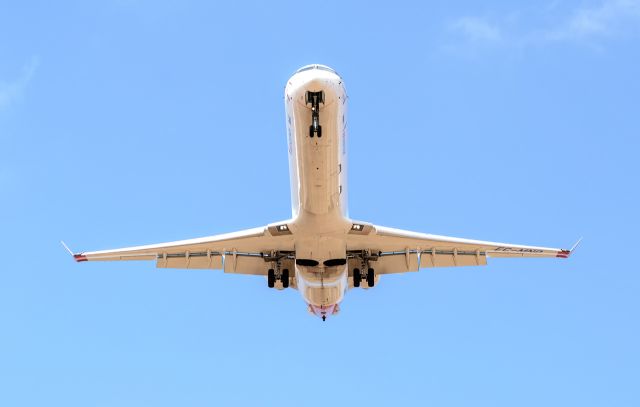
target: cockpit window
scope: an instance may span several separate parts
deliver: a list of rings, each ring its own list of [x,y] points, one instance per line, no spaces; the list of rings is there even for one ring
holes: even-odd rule
[[[316,65],[317,69],[328,71],[337,74],[337,72],[333,69],[327,66],[323,65]]]
[[[315,68],[315,65],[307,65],[297,70],[295,73],[298,73],[313,69]]]
[[[318,64],[313,64],[305,66],[304,66],[296,71],[295,73],[298,73],[314,69],[318,69],[328,71],[336,74],[337,76],[337,72],[333,69],[327,66]]]

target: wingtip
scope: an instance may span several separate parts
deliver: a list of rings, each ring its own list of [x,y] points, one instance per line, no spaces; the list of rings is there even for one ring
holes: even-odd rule
[[[570,252],[573,252],[579,245],[582,242],[583,238],[584,237],[580,237],[576,243],[574,244],[570,250]]]
[[[556,256],[556,257],[563,258],[569,258],[571,255],[579,245],[581,242],[583,238],[582,237],[568,250],[560,250]]]
[[[66,245],[64,241],[61,240],[60,242],[61,244],[68,253],[73,256],[74,254],[72,250]]]
[[[82,253],[75,253],[66,245],[64,241],[60,241],[60,242],[67,252],[73,257],[76,262],[79,262],[88,261],[87,257]]]

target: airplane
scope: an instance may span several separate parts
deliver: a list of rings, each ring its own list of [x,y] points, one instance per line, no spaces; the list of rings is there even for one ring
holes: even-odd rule
[[[325,65],[313,64],[299,68],[287,82],[284,93],[288,153],[290,174],[292,215],[289,219],[246,230],[206,237],[110,250],[74,253],[63,244],[77,262],[145,260],[155,261],[158,268],[190,269],[220,269],[226,273],[266,276],[268,287],[282,290],[290,287],[299,290],[311,313],[324,319],[339,312],[339,305],[348,290],[359,287],[370,288],[376,286],[381,275],[419,271],[423,268],[477,266],[487,265],[487,258],[569,257],[580,241],[570,249],[562,249],[491,242],[428,234],[391,228],[353,219],[348,216],[347,193],[347,94],[342,77],[333,69]]]

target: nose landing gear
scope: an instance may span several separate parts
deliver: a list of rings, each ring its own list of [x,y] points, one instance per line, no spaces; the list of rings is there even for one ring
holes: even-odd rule
[[[319,123],[319,105],[320,103],[324,104],[324,91],[315,92],[307,91],[305,95],[305,100],[306,104],[311,104],[312,116],[312,123],[309,129],[309,134],[312,139],[316,134],[319,139],[322,135],[322,128]]]

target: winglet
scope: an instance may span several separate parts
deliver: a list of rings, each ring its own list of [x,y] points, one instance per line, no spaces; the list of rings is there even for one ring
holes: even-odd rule
[[[72,255],[76,262],[88,261],[87,260],[87,258],[81,253],[73,253],[73,251],[63,242],[65,241],[61,241],[61,243],[66,250],[70,255]]]
[[[73,256],[74,254],[65,243],[65,242],[61,240],[60,242],[62,245],[66,250],[69,254]]]
[[[579,245],[583,239],[583,237],[582,237],[578,239],[578,241],[574,244],[570,250],[571,253],[575,252],[574,251]]]
[[[555,256],[561,258],[566,258],[570,257],[570,256],[579,245],[581,242],[583,238],[582,237],[568,250],[562,250]]]

